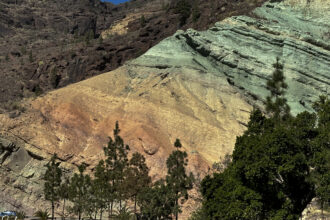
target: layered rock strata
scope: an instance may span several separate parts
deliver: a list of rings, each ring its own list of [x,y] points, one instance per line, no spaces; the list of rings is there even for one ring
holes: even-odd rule
[[[329,49],[330,11],[325,9],[322,14],[318,13],[319,3],[326,9],[330,2],[321,0],[305,2],[292,0],[279,3],[268,3],[254,11],[254,16],[242,16],[232,17],[217,24],[207,31],[199,32],[190,29],[186,32],[178,31],[175,35],[164,40],[141,56],[116,70],[49,93],[34,100],[27,100],[25,104],[26,112],[15,118],[0,113],[1,135],[15,142],[23,141],[25,151],[14,147],[5,147],[11,156],[1,156],[3,176],[11,176],[12,183],[1,179],[5,201],[15,198],[17,203],[22,197],[21,207],[34,209],[37,205],[42,203],[40,185],[30,188],[27,195],[23,189],[13,187],[19,180],[18,176],[25,177],[24,181],[30,181],[28,177],[40,182],[40,163],[46,163],[52,153],[58,153],[65,167],[69,170],[76,164],[87,163],[91,169],[102,156],[102,147],[107,143],[107,136],[111,136],[115,121],[119,121],[122,137],[131,146],[132,152],[138,151],[144,154],[154,179],[164,176],[166,172],[165,160],[173,149],[173,143],[176,138],[180,138],[189,156],[189,169],[197,175],[203,175],[208,172],[210,165],[221,156],[232,151],[236,137],[244,132],[253,106],[262,107],[267,94],[266,83],[273,71],[272,65],[278,56],[284,65],[284,71],[288,85],[287,99],[294,115],[310,108],[319,95],[330,95],[330,53]],[[15,202],[1,202],[1,206],[11,208]],[[22,158],[22,162],[15,166],[15,156]],[[29,158],[42,153],[41,159]]]

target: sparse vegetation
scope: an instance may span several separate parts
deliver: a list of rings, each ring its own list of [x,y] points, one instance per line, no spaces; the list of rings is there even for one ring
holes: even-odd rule
[[[49,75],[49,79],[50,83],[53,88],[57,88],[58,84],[60,83],[61,77],[61,76],[57,74],[57,70],[56,67],[53,67],[50,71]]]
[[[140,18],[140,23],[141,27],[144,27],[146,24],[146,20],[143,14]]]
[[[94,31],[93,30],[89,30],[86,34],[85,32],[84,39],[86,46],[90,45],[90,41],[94,39]]]
[[[23,220],[26,216],[25,212],[23,211],[16,211],[16,215],[18,220]]]
[[[18,101],[16,101],[12,100],[14,101],[9,101],[4,105],[5,109],[7,109],[9,111],[16,111],[23,112],[23,114],[26,110],[24,106]]]
[[[20,49],[20,50],[22,54],[22,55],[26,55],[27,54],[27,50],[25,46],[22,46]]]
[[[185,23],[186,24],[187,19],[190,17],[191,13],[191,9],[192,7],[190,1],[186,0],[179,0],[176,4],[175,9],[175,13],[178,13],[180,16],[180,24],[182,27]]]
[[[32,50],[30,50],[29,53],[29,61],[31,64],[34,60],[32,52]]]
[[[41,89],[40,85],[37,85],[33,88],[32,93],[33,91],[36,96],[40,96],[43,92],[42,87]]]
[[[117,219],[132,219],[138,215],[143,218],[169,218],[173,216],[178,220],[178,215],[181,211],[181,206],[188,197],[188,190],[192,189],[194,178],[192,174],[187,175],[185,169],[188,162],[186,152],[180,150],[181,144],[178,138],[174,145],[177,149],[168,157],[167,162],[168,173],[165,180],[163,179],[152,184],[149,174],[149,169],[146,164],[144,156],[136,151],[128,160],[129,146],[124,143],[123,139],[119,136],[120,130],[117,121],[114,131],[114,138],[109,138],[108,145],[104,148],[105,160],[101,160],[93,170],[93,177],[86,173],[86,165],[83,164],[78,167],[79,173],[75,173],[73,176],[62,183],[61,176],[60,162],[56,162],[57,156],[53,156],[47,166],[47,170],[45,176],[45,186],[44,191],[46,199],[51,201],[53,211],[54,202],[58,202],[61,198],[63,201],[63,215],[64,217],[65,201],[67,200],[71,201],[67,211],[78,216],[78,220],[87,215],[91,219],[98,215],[102,217],[104,211],[108,209],[108,216]],[[133,202],[134,208],[129,208],[127,201]],[[114,211],[115,203],[120,206]],[[39,218],[44,213],[37,213]]]
[[[220,158],[219,162],[217,162],[213,163],[212,168],[214,170],[217,172],[223,172],[228,166],[231,162],[232,160],[232,156],[230,154],[226,154],[224,157],[220,157]]]
[[[41,220],[47,220],[49,216],[48,212],[46,211],[38,210],[38,211],[34,213],[35,218],[36,217],[39,217],[40,219]]]
[[[101,34],[98,39],[98,42],[100,46],[103,45],[103,38]]]

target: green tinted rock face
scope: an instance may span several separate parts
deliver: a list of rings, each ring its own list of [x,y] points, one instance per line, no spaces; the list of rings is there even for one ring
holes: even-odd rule
[[[54,92],[46,103],[52,103],[57,95],[61,96],[58,103],[62,104],[61,100],[67,101],[63,96],[69,96],[77,102],[77,106],[69,105],[62,112],[55,108],[54,113],[63,115],[58,118],[64,117],[67,112],[75,116],[77,120],[64,121],[63,124],[72,122],[82,134],[90,134],[91,123],[87,117],[73,114],[84,112],[79,109],[90,105],[81,105],[87,99],[93,106],[89,109],[92,118],[102,117],[112,111],[116,111],[116,102],[122,103],[120,97],[124,99],[125,109],[118,108],[118,115],[122,114],[140,122],[130,121],[132,130],[141,124],[150,126],[160,138],[172,137],[170,128],[175,128],[175,135],[186,140],[190,152],[198,152],[207,159],[218,160],[220,154],[228,152],[232,149],[236,134],[241,134],[245,127],[251,105],[239,101],[244,97],[250,104],[262,106],[267,95],[266,82],[271,76],[274,70],[272,66],[278,56],[284,64],[284,72],[289,87],[287,98],[294,114],[311,108],[311,104],[320,94],[330,94],[330,13],[330,0],[308,0],[288,0],[281,3],[267,3],[262,7],[255,10],[253,15],[233,17],[218,23],[207,31],[199,32],[190,29],[185,32],[179,31],[174,35],[164,40],[140,57],[130,62],[118,71],[102,75]],[[0,209],[21,209],[30,214],[39,209],[46,209],[50,205],[44,202],[42,192],[43,183],[42,176],[45,171],[44,165],[49,161],[50,155],[46,152],[53,152],[48,139],[54,140],[57,148],[64,142],[48,131],[50,124],[40,125],[38,120],[34,120],[36,126],[45,137],[35,137],[35,130],[26,122],[14,129],[9,123],[12,132],[16,132],[17,136],[26,135],[31,144],[25,143],[20,144],[0,138]],[[164,169],[157,158],[164,158],[159,146],[161,140],[149,138],[149,130],[140,130],[147,139],[141,147],[149,155],[155,155],[152,161],[159,171]],[[69,172],[73,170],[72,162],[87,159],[77,154],[79,158],[61,165]],[[69,133],[64,140],[75,139]],[[27,116],[21,115],[17,120],[26,120]],[[86,143],[82,137],[81,146],[85,147]],[[70,149],[65,155],[73,155]],[[60,134],[68,129],[57,130]],[[94,141],[100,141],[97,135]],[[201,169],[197,162],[196,169]],[[95,133],[101,136],[106,133]],[[73,135],[77,131],[72,129]],[[44,124],[43,117],[40,123]],[[78,120],[78,125],[74,124]]]
[[[185,69],[182,73],[189,74],[189,69],[197,70],[202,74],[208,74],[217,76],[219,80],[226,80],[235,87],[255,104],[262,105],[268,93],[266,89],[266,81],[271,75],[273,71],[272,65],[278,56],[284,65],[284,73],[289,87],[287,97],[292,112],[296,114],[304,110],[311,110],[311,104],[320,94],[330,94],[330,17],[329,2],[320,0],[309,1],[297,0],[289,0],[281,3],[267,3],[262,7],[256,9],[251,17],[245,16],[232,17],[218,23],[208,31],[200,32],[190,29],[185,32],[179,31],[173,36],[166,39],[139,58],[130,63],[158,68],[174,69],[178,71]]]

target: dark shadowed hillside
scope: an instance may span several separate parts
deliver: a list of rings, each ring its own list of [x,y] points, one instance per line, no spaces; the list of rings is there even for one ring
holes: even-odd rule
[[[110,3],[103,3],[98,0],[31,0],[27,1],[19,0],[5,0],[0,2],[0,111],[17,109],[17,103],[21,98],[39,95],[49,90],[67,85],[116,68],[121,65],[127,60],[134,58],[140,55],[163,39],[173,34],[179,29],[186,29],[191,27],[199,30],[206,29],[217,21],[229,16],[249,13],[252,9],[261,4],[264,0],[238,0],[233,1],[197,0],[193,1],[177,0],[137,0],[116,6]]]

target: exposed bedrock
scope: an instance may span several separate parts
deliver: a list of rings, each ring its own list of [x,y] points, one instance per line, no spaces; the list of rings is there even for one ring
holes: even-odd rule
[[[278,56],[284,65],[284,71],[289,88],[287,94],[287,98],[294,114],[311,109],[312,102],[320,95],[330,95],[330,59],[329,42],[330,18],[329,1],[319,0],[305,2],[301,0],[289,0],[281,3],[267,3],[262,7],[256,9],[251,17],[244,16],[232,17],[218,23],[208,31],[198,32],[190,29],[185,32],[179,31],[174,35],[162,41],[140,57],[115,70],[46,94],[33,100],[27,100],[24,106],[27,111],[14,117],[0,113],[0,134],[10,140],[23,141],[25,151],[19,147],[7,146],[0,156],[1,168],[5,173],[0,175],[17,177],[26,176],[23,182],[34,181],[39,183],[31,186],[30,197],[26,193],[27,189],[18,187],[14,188],[6,182],[6,178],[1,178],[0,183],[5,188],[0,194],[12,199],[11,204],[25,199],[22,205],[26,210],[34,210],[44,203],[40,196],[42,184],[40,177],[42,170],[27,172],[31,167],[43,167],[41,163],[46,163],[52,153],[56,152],[63,161],[62,166],[71,171],[74,164],[87,163],[91,169],[102,156],[102,148],[112,134],[115,122],[119,121],[122,137],[131,146],[132,152],[141,152],[146,158],[154,179],[164,176],[166,172],[166,159],[173,149],[173,141],[179,137],[189,156],[189,169],[195,173],[205,174],[212,163],[225,154],[232,152],[237,136],[242,134],[249,119],[249,114],[255,104],[261,108],[268,93],[265,86],[273,71],[272,65]],[[15,158],[22,158],[19,163],[15,163]]]
[[[313,1],[308,5],[304,5],[301,0],[299,4],[295,1],[287,1],[283,3],[267,3],[254,11],[254,17],[240,16],[230,18],[218,23],[208,31],[200,32],[190,29],[185,32],[179,31],[173,36],[163,41],[143,55],[132,62],[133,64],[157,68],[162,67],[169,71],[174,68],[181,68],[197,70],[205,74],[212,75],[221,80],[225,78],[233,86],[237,87],[244,96],[253,98],[252,104],[264,101],[268,93],[266,89],[266,81],[271,75],[274,70],[272,66],[278,56],[284,65],[284,71],[289,88],[287,93],[287,97],[293,113],[296,114],[304,110],[311,110],[311,104],[320,94],[330,94],[330,10],[326,10],[329,4],[325,1]],[[318,4],[324,4],[323,10],[318,8]]]

